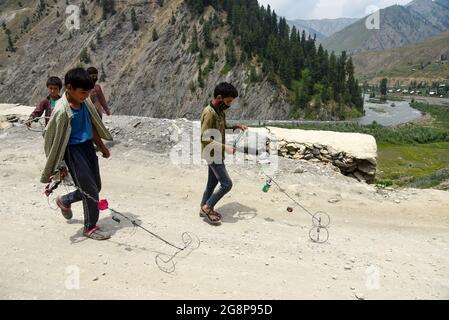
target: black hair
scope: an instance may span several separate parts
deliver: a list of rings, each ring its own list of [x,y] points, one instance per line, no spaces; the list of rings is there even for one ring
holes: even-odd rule
[[[86,90],[90,90],[94,88],[94,84],[92,80],[87,71],[83,68],[75,68],[70,70],[69,70],[65,76],[65,87],[66,87],[70,84],[72,87],[74,91],[78,88],[80,88]]]
[[[93,67],[89,67],[88,69],[87,67],[87,71],[89,75],[96,74],[98,74],[99,73],[97,68]]]
[[[46,85],[48,87],[52,85],[57,86],[58,86],[61,91],[63,84],[62,85],[62,80],[58,77],[53,76],[48,78]]]
[[[237,89],[231,84],[226,82],[224,82],[217,85],[214,91],[214,98],[218,97],[220,95],[224,98],[232,97],[233,98],[237,98],[239,94],[238,93]]]

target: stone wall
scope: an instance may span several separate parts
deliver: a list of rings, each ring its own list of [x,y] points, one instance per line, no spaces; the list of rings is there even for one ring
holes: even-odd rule
[[[374,137],[366,134],[308,130],[294,129],[286,129],[271,127],[265,128],[250,129],[250,132],[254,132],[263,137],[268,137],[268,147],[271,151],[276,150],[279,156],[295,160],[305,160],[315,162],[321,162],[332,163],[335,167],[339,168],[342,174],[369,183],[374,182],[377,169],[377,145]]]

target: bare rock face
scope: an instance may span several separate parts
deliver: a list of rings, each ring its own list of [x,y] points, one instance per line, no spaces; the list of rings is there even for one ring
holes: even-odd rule
[[[183,0],[166,0],[161,8],[155,1],[115,1],[116,13],[103,20],[100,1],[85,1],[88,15],[82,16],[79,30],[68,30],[65,26],[67,1],[60,0],[46,7],[45,15],[38,21],[31,24],[25,33],[12,29],[13,36],[20,35],[15,53],[0,53],[0,101],[30,105],[35,105],[47,94],[46,83],[48,76],[58,76],[62,79],[67,71],[76,66],[96,66],[106,78],[101,82],[113,113],[121,115],[144,116],[158,118],[179,118],[198,119],[205,105],[210,101],[214,88],[219,82],[226,81],[233,83],[239,91],[240,96],[235,109],[230,110],[228,118],[261,119],[287,119],[289,107],[285,90],[263,79],[257,82],[250,82],[250,68],[240,65],[225,73],[226,55],[225,41],[229,32],[225,17],[208,7],[202,19],[209,22],[216,13],[222,24],[213,29],[213,49],[202,52],[191,49],[195,32],[199,48],[204,48],[204,23],[190,12]],[[133,30],[130,17],[132,8],[136,13],[139,29]],[[87,50],[90,62],[80,62],[82,50]],[[3,7],[5,14],[15,9],[16,5]],[[158,32],[158,40],[152,40],[153,30]],[[31,13],[35,9],[31,4],[28,9]],[[200,83],[199,78],[200,69],[203,75]],[[208,67],[208,74],[203,73]]]
[[[332,164],[339,169],[341,173],[352,178],[369,183],[374,182],[377,169],[377,145],[374,137],[369,135],[353,133],[347,133],[293,129],[285,129],[270,127],[264,129],[249,129],[270,138],[268,150],[277,150],[279,156],[295,160],[299,160],[318,161]]]

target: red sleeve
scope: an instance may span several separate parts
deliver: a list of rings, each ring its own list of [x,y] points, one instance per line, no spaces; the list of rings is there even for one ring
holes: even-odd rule
[[[32,113],[31,112],[30,118],[36,118],[41,117],[45,110],[45,107],[47,103],[47,99],[45,99],[41,101],[37,107],[36,105],[36,107]]]
[[[97,90],[99,101],[104,110],[108,113],[109,113],[108,103],[107,105],[107,103],[101,87],[102,86],[98,85],[98,89]]]

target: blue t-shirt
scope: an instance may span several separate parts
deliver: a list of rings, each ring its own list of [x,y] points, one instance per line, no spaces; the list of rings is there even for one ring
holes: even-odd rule
[[[71,120],[71,133],[69,141],[69,145],[79,144],[93,139],[93,133],[92,124],[88,108],[83,102],[78,110],[72,108],[73,116]]]

